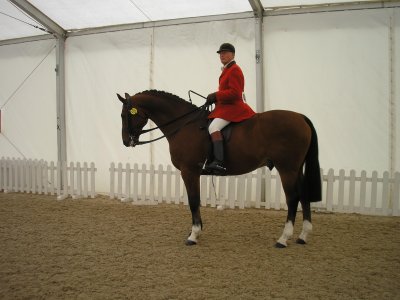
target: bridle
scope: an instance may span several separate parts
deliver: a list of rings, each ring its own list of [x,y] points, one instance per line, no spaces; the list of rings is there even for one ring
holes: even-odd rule
[[[188,116],[197,112],[199,114],[205,111],[209,111],[210,104],[206,103],[201,106],[196,108],[177,117],[163,124],[153,128],[137,131],[132,127],[132,121],[131,123],[133,117],[138,118],[142,118],[145,124],[147,123],[148,117],[146,116],[143,117],[141,112],[131,113],[131,109],[136,109],[132,106],[129,106],[130,98],[126,97],[127,102],[123,105],[127,105],[128,115],[127,120],[128,124],[129,142],[129,146],[133,147],[137,145],[141,145],[150,143],[161,139],[167,137],[171,136],[179,131],[183,127],[196,120],[196,116],[188,120],[188,121],[171,132],[163,135],[157,138],[145,141],[139,141],[139,136],[145,133],[164,128]],[[189,99],[191,104],[192,102],[190,94],[193,93],[205,99],[205,97],[189,89]]]

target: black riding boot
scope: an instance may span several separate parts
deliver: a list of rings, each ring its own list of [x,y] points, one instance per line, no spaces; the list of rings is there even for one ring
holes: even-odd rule
[[[212,132],[211,137],[213,145],[213,149],[214,159],[211,163],[206,165],[206,170],[215,171],[221,173],[225,172],[227,170],[224,166],[224,143],[222,135],[220,131],[217,131],[213,133]]]

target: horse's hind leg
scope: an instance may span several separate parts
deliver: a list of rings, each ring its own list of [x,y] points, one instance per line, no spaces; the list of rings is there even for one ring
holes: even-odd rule
[[[311,214],[310,202],[304,199],[301,199],[301,202],[303,214],[303,226],[302,231],[298,238],[296,242],[299,244],[306,244],[306,241],[308,236],[311,232],[312,231]]]
[[[283,248],[287,247],[287,241],[292,237],[293,233],[293,228],[295,221],[298,205],[300,198],[300,190],[299,179],[298,174],[291,172],[281,172],[280,174],[282,183],[286,198],[286,202],[288,207],[288,212],[286,221],[285,226],[283,232],[281,236],[278,240],[275,246],[278,248]]]

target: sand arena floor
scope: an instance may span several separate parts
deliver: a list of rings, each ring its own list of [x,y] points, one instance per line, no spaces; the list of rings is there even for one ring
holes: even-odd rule
[[[8,194],[0,193],[0,299],[325,299],[400,299],[400,218],[337,214],[313,213],[314,230],[306,246],[298,245],[291,240],[287,249],[277,249],[273,247],[283,228],[286,212],[255,209],[218,211],[214,208],[202,208],[204,230],[197,246],[188,247],[183,244],[189,232],[191,219],[188,207],[183,205],[136,206],[105,198],[57,201],[51,196],[12,193]],[[301,230],[301,221],[295,225],[295,239]]]

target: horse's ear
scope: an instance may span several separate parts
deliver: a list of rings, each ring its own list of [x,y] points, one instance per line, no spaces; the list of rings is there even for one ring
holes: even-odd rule
[[[117,93],[117,96],[120,101],[124,104],[126,103],[126,101],[122,96]]]
[[[128,102],[130,100],[131,96],[127,93],[125,93],[125,98]]]

